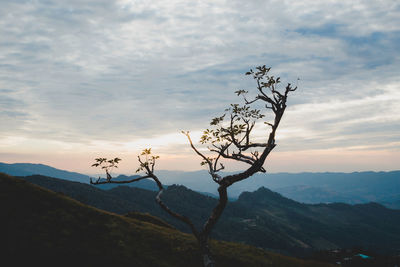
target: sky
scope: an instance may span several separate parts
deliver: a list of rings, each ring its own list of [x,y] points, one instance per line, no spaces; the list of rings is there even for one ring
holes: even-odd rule
[[[213,117],[220,115],[229,104],[241,102],[233,92],[239,89],[255,90],[254,80],[243,74],[250,69],[263,64],[271,67],[271,74],[281,77],[283,86],[289,82],[299,87],[290,97],[287,109],[277,134],[277,146],[265,164],[268,172],[332,171],[345,172],[373,170],[382,171],[399,169],[400,149],[400,2],[396,0],[307,1],[206,1],[81,0],[61,1],[0,1],[0,161],[8,163],[23,162],[41,163],[64,169],[86,173],[96,172],[91,166],[96,157],[121,157],[120,173],[132,173],[137,166],[136,155],[149,146],[160,157],[156,168],[188,171],[201,169],[200,160],[189,147],[180,130],[189,130],[196,142]],[[242,169],[243,165],[227,164],[234,170]]]

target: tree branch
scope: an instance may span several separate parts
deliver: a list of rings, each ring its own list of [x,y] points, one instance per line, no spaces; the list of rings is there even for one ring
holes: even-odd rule
[[[130,180],[122,181],[118,181],[110,179],[111,180],[100,181],[101,178],[97,179],[97,181],[93,182],[91,177],[90,180],[90,184],[95,185],[111,183],[118,184],[123,184],[135,182],[145,179],[150,178],[152,177],[148,175],[145,176],[143,176],[135,178]]]
[[[221,178],[216,172],[213,168],[212,161],[211,163],[210,159],[205,156],[200,152],[199,152],[193,144],[193,143],[190,137],[189,132],[186,132],[182,131],[182,132],[188,139],[191,147],[199,156],[203,158],[204,161],[204,163],[205,161],[209,168],[209,172],[215,182],[218,183]]]
[[[151,178],[155,181],[159,189],[159,190],[156,196],[156,201],[163,210],[164,210],[173,217],[183,222],[189,226],[192,232],[198,240],[199,234],[194,225],[189,218],[173,211],[162,201],[161,197],[162,193],[163,195],[164,189],[162,184],[156,175],[152,174],[151,173]]]

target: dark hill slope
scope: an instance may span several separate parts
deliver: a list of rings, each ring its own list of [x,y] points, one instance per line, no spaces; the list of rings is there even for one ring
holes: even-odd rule
[[[316,248],[325,246],[342,247],[346,247],[361,246],[376,251],[385,252],[394,251],[400,249],[400,211],[388,209],[381,205],[376,203],[372,203],[355,205],[351,205],[340,203],[311,205],[309,204],[302,204],[286,198],[265,188],[261,188],[256,191],[251,193],[248,192],[242,193],[238,200],[235,204],[241,205],[252,210],[253,225],[252,229],[256,232],[264,230],[262,224],[267,223],[274,226],[276,233],[280,232],[286,235],[293,240],[297,240],[307,246]]]
[[[52,192],[19,179],[0,174],[0,209],[3,215],[0,224],[2,263],[7,262],[8,266],[20,266],[27,263],[31,266],[169,266],[200,266],[200,258],[195,241],[191,236],[172,229],[135,219],[124,217],[86,206],[65,196]],[[318,263],[303,261],[271,253],[245,245],[223,242],[213,242],[212,246],[219,266],[326,266]]]
[[[238,200],[228,204],[221,218],[212,234],[212,238],[229,241],[246,243],[254,246],[266,248],[295,255],[303,255],[313,250],[337,248],[348,248],[359,246],[378,252],[390,253],[400,249],[400,211],[388,209],[378,204],[373,203],[359,205],[337,204],[320,204],[316,205],[302,204],[284,197],[266,188],[261,188],[257,191],[242,193]],[[75,198],[80,201],[110,211],[122,214],[132,211],[147,212],[160,218],[182,231],[190,231],[187,227],[164,212],[154,201],[155,192],[131,187],[118,187],[105,191],[87,185],[39,176],[25,177],[30,181],[63,193]],[[173,209],[191,218],[198,227],[202,225],[216,203],[216,199],[208,197],[181,186],[172,185],[168,187],[163,196],[164,201]]]
[[[122,214],[132,211],[146,211],[138,203],[123,199],[105,190],[100,189],[91,185],[78,182],[74,182],[40,175],[31,175],[33,176],[20,177],[32,183],[51,190],[55,192],[64,194],[85,204],[104,210]],[[135,188],[133,191],[137,191],[136,195],[146,194],[149,200],[156,194],[147,190],[143,190]]]

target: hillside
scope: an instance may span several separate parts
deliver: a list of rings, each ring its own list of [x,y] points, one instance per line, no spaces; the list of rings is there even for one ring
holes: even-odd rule
[[[133,210],[139,210],[142,208],[136,203],[131,201],[127,201],[105,190],[103,190],[88,184],[77,182],[73,182],[61,179],[39,175],[31,175],[33,176],[20,177],[30,182],[53,191],[64,194],[85,204],[104,210],[114,212],[119,214],[123,214]],[[138,189],[138,191],[143,191],[144,194],[149,194],[148,198],[153,197],[154,193],[146,190],[145,191]]]
[[[327,204],[309,205],[295,202],[265,188],[261,188],[257,191],[242,193],[237,201],[228,203],[226,208],[212,235],[216,239],[245,243],[294,255],[304,255],[314,250],[321,250],[336,248],[348,248],[359,246],[375,251],[391,253],[400,247],[400,211],[388,209],[376,203],[357,205],[337,204]],[[123,214],[132,211],[147,212],[160,218],[182,231],[188,231],[187,227],[164,212],[154,201],[155,192],[142,189],[123,186],[104,191],[87,185],[41,176],[33,176],[23,178],[32,182],[73,197],[80,201],[106,210]],[[164,201],[175,210],[190,217],[196,225],[200,227],[216,203],[215,199],[198,193],[181,186],[172,185],[168,187],[163,196]]]
[[[279,230],[286,234],[291,238],[306,246],[317,248],[349,248],[357,246],[366,248],[370,250],[388,253],[392,253],[400,248],[400,211],[388,209],[381,205],[376,203],[350,205],[342,203],[307,205],[295,202],[265,188],[261,188],[252,193],[243,193],[239,198],[236,204],[240,204],[252,210],[251,215],[254,220],[254,232],[262,231],[262,224],[266,222],[275,223]]]
[[[43,266],[170,266],[200,266],[200,257],[195,241],[191,236],[170,228],[151,223],[106,212],[84,205],[63,195],[55,193],[29,183],[23,180],[0,174],[0,209],[4,215],[1,221],[0,233],[2,237],[2,262],[10,261],[8,266],[20,266],[24,264]],[[212,241],[212,247],[219,266],[326,266],[326,264],[304,261],[283,256],[245,245],[225,242]]]

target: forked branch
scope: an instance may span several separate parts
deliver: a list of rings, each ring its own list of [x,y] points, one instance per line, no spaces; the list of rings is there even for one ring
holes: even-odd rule
[[[169,208],[162,200],[161,197],[164,191],[164,188],[158,177],[154,173],[154,167],[159,156],[153,155],[150,148],[148,149],[144,149],[138,157],[139,166],[135,173],[142,171],[147,175],[138,177],[128,180],[116,180],[109,174],[110,168],[117,168],[117,165],[121,159],[116,158],[112,161],[105,158],[101,158],[95,159],[97,161],[91,167],[100,167],[105,170],[107,175],[107,180],[101,180],[100,176],[95,182],[90,177],[90,183],[94,185],[106,184],[110,183],[117,184],[125,184],[139,181],[145,179],[152,179],[156,184],[158,188],[158,192],[155,199],[159,206],[172,216],[188,225],[192,232],[197,238],[199,234],[198,233],[194,225],[189,218],[178,213]],[[109,163],[109,165],[105,165],[105,163]]]

